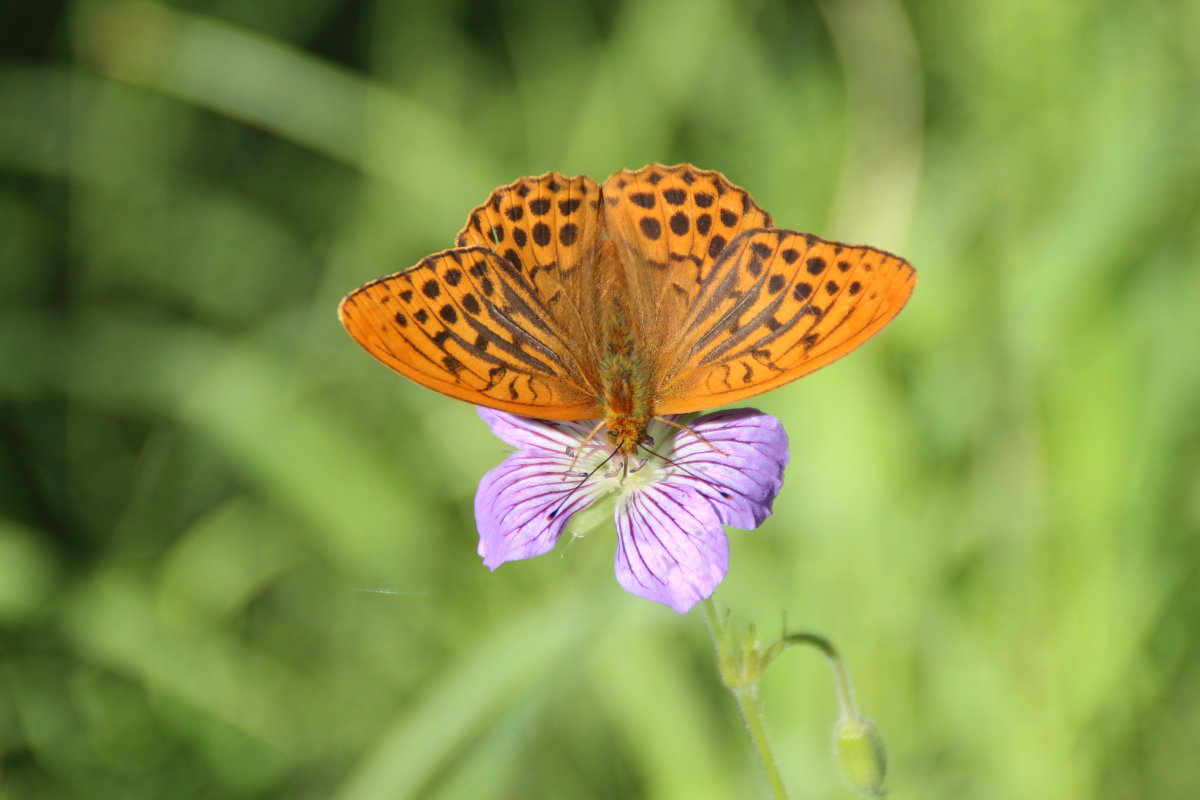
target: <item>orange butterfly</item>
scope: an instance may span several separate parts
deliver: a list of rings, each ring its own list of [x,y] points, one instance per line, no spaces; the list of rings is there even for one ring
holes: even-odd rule
[[[536,418],[564,420],[604,419],[612,445],[631,456],[645,439],[648,421],[659,415],[692,412],[736,401],[788,383],[845,355],[883,328],[903,307],[917,282],[914,268],[903,259],[875,248],[838,244],[807,234],[773,227],[771,217],[744,191],[713,170],[653,164],[636,171],[621,170],[599,185],[585,175],[571,178],[555,173],[521,179],[495,190],[486,203],[474,209],[453,248],[428,257],[412,268],[368,283],[342,299],[339,318],[352,337],[378,360],[421,385],[468,402]]]

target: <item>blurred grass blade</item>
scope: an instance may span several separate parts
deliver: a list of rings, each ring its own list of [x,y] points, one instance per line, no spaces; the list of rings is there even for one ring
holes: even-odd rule
[[[225,341],[198,328],[163,325],[98,316],[81,321],[69,355],[71,388],[76,396],[97,403],[166,415],[194,428],[222,447],[238,468],[303,521],[325,550],[363,580],[404,580],[391,571],[404,564],[419,572],[419,560],[405,554],[420,546],[420,532],[439,516],[420,494],[398,491],[379,452],[368,446],[369,432],[349,429],[318,408],[292,400],[293,385],[276,361],[246,342]]]
[[[606,627],[627,618],[623,613],[605,618],[604,609],[611,604],[592,595],[585,587],[579,587],[545,605],[537,603],[509,619],[484,641],[466,643],[459,649],[458,662],[448,668],[434,685],[426,687],[416,708],[405,709],[333,796],[337,800],[372,800],[383,797],[399,800],[416,796],[439,771],[449,768],[452,755],[494,718],[504,703],[521,704],[528,696],[545,690],[553,675],[565,672],[582,678],[583,664],[579,655],[585,641],[603,634]]]
[[[846,85],[846,140],[842,170],[827,234],[835,238],[869,241],[883,249],[901,250],[913,214],[922,165],[923,80],[918,49],[904,6],[896,0],[826,0],[818,4],[827,23]]]
[[[84,29],[85,43],[103,74],[159,91],[256,126],[403,187],[439,186],[446,188],[474,185],[479,175],[491,173],[460,127],[384,86],[321,61],[296,48],[221,21],[138,0],[115,3],[101,9]],[[434,192],[424,199],[436,205],[445,192]]]

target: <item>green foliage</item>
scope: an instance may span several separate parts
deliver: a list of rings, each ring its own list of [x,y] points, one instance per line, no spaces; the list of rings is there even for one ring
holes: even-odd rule
[[[754,534],[732,533],[732,570],[716,599],[767,630],[781,617],[834,639],[854,672],[861,706],[888,738],[889,787],[897,798],[1194,798],[1200,679],[1195,620],[1200,612],[1200,226],[1200,11],[1195,3],[874,0],[435,3],[299,0],[150,3],[83,1],[12,5],[0,13],[0,577],[0,798],[752,798],[763,790],[697,613],[684,617],[622,593],[612,576],[612,534],[599,530],[559,553],[487,573],[474,554],[473,487],[505,452],[468,407],[404,382],[357,349],[336,323],[335,304],[346,291],[442,248],[495,185],[551,169],[602,177],[619,168],[685,160],[726,173],[786,226],[897,251],[917,265],[921,284],[899,320],[853,357],[755,402],[787,424],[794,456],[775,516]],[[797,797],[846,797],[827,737],[836,706],[821,659],[788,654],[761,687],[785,776]]]

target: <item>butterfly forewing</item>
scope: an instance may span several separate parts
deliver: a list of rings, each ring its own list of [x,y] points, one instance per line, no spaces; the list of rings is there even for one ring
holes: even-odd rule
[[[484,248],[469,247],[441,252],[400,273],[369,283],[346,297],[338,310],[343,324],[355,340],[381,362],[422,385],[461,400],[531,416],[555,419],[587,419],[600,415],[594,391],[576,357],[577,348],[565,339],[536,291],[513,265]]]
[[[772,229],[745,232],[728,247],[703,283],[681,326],[675,361],[663,378],[657,409],[661,413],[684,413],[747,398],[799,378],[847,354],[884,326],[905,304],[915,283],[915,272],[905,260],[872,248],[847,246],[792,231]]]

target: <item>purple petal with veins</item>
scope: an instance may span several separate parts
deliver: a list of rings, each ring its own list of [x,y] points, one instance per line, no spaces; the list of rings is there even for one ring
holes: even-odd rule
[[[540,555],[552,549],[571,515],[592,503],[602,493],[594,482],[579,488],[579,480],[562,480],[571,457],[539,451],[532,452],[518,451],[486,475],[480,483],[475,500],[475,514],[480,536],[478,551],[486,566],[493,570],[505,562]]]
[[[512,414],[479,406],[477,411],[494,435],[513,446],[522,449],[536,449],[565,454],[568,448],[578,448],[595,425],[595,421],[571,422],[541,420]]]
[[[789,459],[788,440],[781,423],[775,418],[752,409],[717,411],[699,418],[687,425],[705,440],[686,430],[677,432],[672,458],[688,471],[677,471],[667,479],[671,482],[691,486],[710,500],[717,508],[723,523],[741,529],[755,528],[770,514],[773,501],[781,487],[783,470]]]
[[[618,542],[616,561],[616,572],[619,583],[628,591],[638,596],[667,605],[679,613],[684,613],[701,600],[708,597],[725,576],[728,566],[728,543],[715,507],[691,488],[661,482],[632,492],[622,502],[616,515]]]

